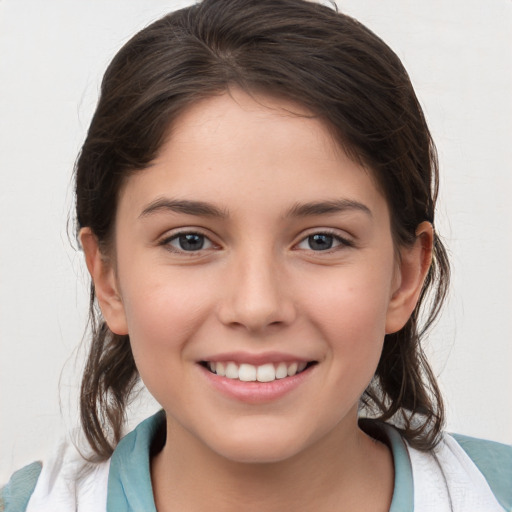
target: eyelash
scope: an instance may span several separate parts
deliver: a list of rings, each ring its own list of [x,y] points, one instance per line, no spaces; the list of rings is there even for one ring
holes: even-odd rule
[[[208,236],[198,231],[183,231],[172,234],[160,241],[158,245],[163,246],[172,253],[194,256],[203,251],[218,247]],[[329,254],[345,248],[354,247],[355,244],[350,240],[341,236],[332,230],[326,229],[319,231],[315,231],[302,238],[294,247],[300,250],[310,251],[321,254]],[[337,245],[323,249],[315,250],[311,248],[299,248],[300,244],[311,242],[310,238],[324,236],[331,238]],[[174,247],[172,244],[173,241],[178,241],[183,237],[191,236],[200,237],[202,242],[201,246],[196,250],[188,250],[181,248]],[[210,246],[204,247],[205,243]]]

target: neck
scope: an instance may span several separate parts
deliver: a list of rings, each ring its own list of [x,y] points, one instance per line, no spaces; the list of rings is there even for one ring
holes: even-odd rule
[[[387,511],[391,502],[393,486],[393,467],[392,458],[388,448],[370,438],[359,429],[356,417],[352,424],[343,423],[323,438],[292,457],[282,461],[265,463],[247,463],[230,460],[214,452],[202,444],[187,431],[168,423],[167,428],[167,441],[162,451],[153,459],[151,468],[155,501],[158,511],[179,510],[188,512],[203,511],[214,502],[216,511],[223,512],[239,511],[241,507],[248,512],[264,510],[270,512],[285,510],[356,510]]]

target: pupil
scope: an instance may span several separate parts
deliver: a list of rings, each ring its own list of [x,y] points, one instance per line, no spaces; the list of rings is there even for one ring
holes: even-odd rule
[[[199,250],[203,248],[204,242],[204,238],[202,235],[192,234],[188,234],[179,236],[179,242],[181,250],[190,251]]]
[[[327,250],[332,248],[333,242],[333,238],[331,235],[321,234],[316,234],[311,236],[310,236],[308,241],[311,249],[316,250]]]

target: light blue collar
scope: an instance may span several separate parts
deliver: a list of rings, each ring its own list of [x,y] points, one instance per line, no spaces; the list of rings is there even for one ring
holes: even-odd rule
[[[120,441],[113,454],[111,460],[108,483],[107,512],[156,512],[152,488],[150,469],[150,458],[151,444],[157,431],[165,420],[165,414],[162,410],[141,423]]]
[[[393,426],[379,421],[371,420],[365,420],[359,424],[364,426],[363,430],[368,430],[368,434],[373,436],[387,444],[391,448],[394,464],[394,488],[392,500],[389,512],[412,512],[414,509],[414,488],[412,467],[408,451],[405,442],[397,429]]]
[[[151,445],[156,433],[165,421],[165,413],[160,411],[140,424],[119,443],[112,456],[108,484],[107,512],[156,512],[152,488],[150,470],[150,457]],[[379,439],[384,440],[391,448],[394,460],[395,478],[394,489],[390,512],[406,512],[413,511],[413,483],[412,470],[406,446],[399,432],[393,427],[384,423],[365,420],[363,424],[368,433],[378,433]]]

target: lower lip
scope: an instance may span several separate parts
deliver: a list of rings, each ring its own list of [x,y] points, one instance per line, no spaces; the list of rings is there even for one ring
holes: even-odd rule
[[[294,390],[310,377],[312,372],[316,365],[310,367],[298,374],[269,382],[259,382],[255,381],[247,382],[223,377],[211,372],[202,366],[198,365],[209,383],[217,390],[228,397],[242,402],[254,404],[265,403],[278,400]]]

